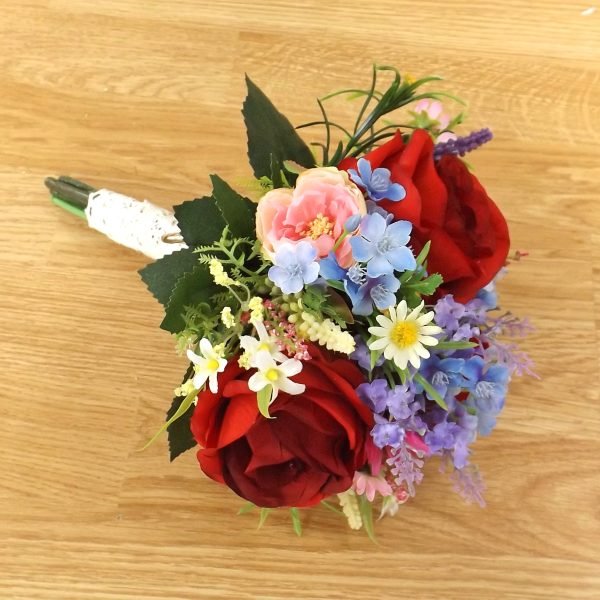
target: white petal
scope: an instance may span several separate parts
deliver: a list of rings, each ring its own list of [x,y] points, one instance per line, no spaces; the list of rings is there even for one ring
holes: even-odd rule
[[[228,364],[226,359],[222,358],[220,358],[218,359],[219,365],[217,372],[219,373],[223,372]]]
[[[374,341],[370,343],[369,348],[371,350],[381,350],[391,345],[388,339],[381,338],[379,339]]]
[[[423,335],[434,335],[439,333],[443,330],[439,327],[435,325],[425,325],[420,328],[420,333]]]
[[[384,351],[384,355],[385,359],[389,360],[393,358],[395,358],[394,357],[398,350],[395,346],[394,346],[390,344],[385,347]]]
[[[190,349],[188,349],[186,353],[187,357],[192,363],[197,364],[200,358],[197,354],[196,354]]]
[[[215,395],[218,391],[218,382],[217,375],[218,374],[214,373],[213,374],[209,376],[209,385],[210,391]]]
[[[387,337],[388,335],[389,330],[383,327],[381,327],[373,326],[368,329],[369,333],[378,337]]]
[[[378,315],[376,318],[377,322],[384,328],[388,329],[392,327],[394,323],[390,319],[383,315]],[[394,307],[390,307],[390,311],[394,310]]]
[[[208,378],[208,373],[204,372],[200,372],[200,373],[195,374],[192,380],[193,384],[196,389],[200,389],[205,383]]]
[[[430,354],[430,353],[425,347],[418,343],[415,347],[415,351],[420,357],[425,358],[429,358]]]
[[[260,371],[253,374],[248,381],[248,386],[251,391],[258,392],[271,383],[265,377]]]
[[[269,339],[269,335],[263,322],[261,321],[254,321],[252,322],[258,334],[260,341],[266,341]]]
[[[396,309],[397,318],[396,320],[404,321],[406,318],[408,308],[405,300],[402,300],[398,305]]]
[[[284,392],[291,395],[296,395],[303,394],[306,388],[304,384],[297,383],[292,381],[288,379],[283,379],[279,384],[279,388]]]
[[[435,346],[439,343],[439,339],[429,336],[422,336],[420,335],[417,341],[424,345],[431,346]]]
[[[407,320],[416,320],[420,314],[422,310],[424,305],[424,301],[422,301],[419,306],[413,309],[407,317]]]
[[[416,353],[412,352],[409,358],[409,362],[413,365],[412,366],[418,369],[420,367],[421,361],[420,357],[416,354]]]
[[[254,355],[253,361],[256,367],[262,371],[265,371],[272,368],[276,368],[276,364],[273,358],[269,352],[264,350],[261,350]]]
[[[245,350],[251,353],[254,351],[259,344],[259,342],[257,339],[250,336],[245,335],[240,337],[240,346]]]
[[[395,353],[397,354],[394,357],[394,361],[397,366],[401,369],[405,369],[407,366],[408,360],[408,356],[406,352]]]
[[[273,358],[278,362],[282,363],[289,359],[286,355],[279,351],[276,351],[272,353]]]
[[[431,322],[435,315],[432,311],[423,314],[419,316],[416,320],[420,325],[426,325]]]
[[[279,368],[281,372],[285,375],[289,377],[297,374],[301,372],[303,367],[302,362],[296,359],[288,359],[281,364]]]
[[[207,338],[203,338],[200,342],[199,345],[201,353],[206,357],[214,352],[211,344],[209,340]]]

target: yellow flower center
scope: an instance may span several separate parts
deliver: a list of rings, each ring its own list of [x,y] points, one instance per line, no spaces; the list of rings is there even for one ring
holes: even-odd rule
[[[400,321],[395,324],[392,329],[390,335],[390,340],[397,346],[403,349],[413,345],[418,339],[419,333],[419,329],[417,325],[414,321]]]
[[[215,359],[209,359],[206,364],[207,370],[212,371],[217,371],[219,367],[219,362]]]
[[[333,229],[333,224],[328,217],[324,216],[321,212],[316,217],[316,218],[311,221],[304,232],[305,237],[309,237],[312,239],[318,239],[322,235],[328,235],[332,233]]]
[[[265,373],[265,377],[270,381],[273,382],[277,381],[279,377],[279,373],[277,369],[273,368],[270,368],[272,369],[268,369]]]
[[[262,342],[257,346],[256,350],[257,352],[260,351],[270,351],[270,344],[267,342]]]

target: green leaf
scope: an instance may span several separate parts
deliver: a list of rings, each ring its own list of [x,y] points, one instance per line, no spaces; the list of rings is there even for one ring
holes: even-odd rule
[[[140,270],[139,274],[149,290],[158,301],[165,306],[169,303],[174,288],[178,280],[187,273],[193,270],[198,263],[198,256],[193,253],[191,249],[184,249],[166,256],[148,265]]]
[[[431,245],[431,241],[427,241],[421,251],[416,258],[416,261],[418,265],[422,266],[424,263],[429,253]]]
[[[432,348],[433,351],[448,350],[452,350],[467,349],[475,347],[479,344],[467,341],[440,341],[436,346]]]
[[[294,531],[299,538],[302,534],[302,525],[298,509],[296,508],[290,508],[290,514]]]
[[[307,168],[315,166],[314,158],[309,148],[300,137],[288,119],[279,112],[263,92],[246,76],[246,81],[248,93],[243,105],[242,112],[247,130],[249,160],[255,175],[259,179],[264,176],[272,178],[275,171],[279,172],[283,169],[284,161],[291,160]]]
[[[193,403],[179,418],[174,421],[167,427],[170,461],[172,461],[186,451],[196,446],[196,442],[190,430],[190,423],[194,410]],[[166,420],[168,422],[178,410],[185,400],[185,396],[179,396],[174,398],[172,404],[167,413]],[[182,384],[189,379],[193,372],[193,365],[190,364],[182,381]]]
[[[260,510],[260,514],[258,528],[259,529],[263,526],[268,516],[271,509],[262,507]]]
[[[188,306],[194,306],[204,302],[208,302],[217,289],[209,272],[208,266],[204,264],[197,264],[192,271],[180,278],[172,292],[171,297],[165,311],[165,316],[160,326],[163,329],[176,334],[185,328],[185,322],[184,315]]]
[[[443,279],[441,275],[437,273],[435,273],[420,281],[410,282],[404,285],[404,289],[425,296],[429,296],[433,294],[439,286],[443,283]]]
[[[198,391],[194,391],[187,395],[181,402],[178,407],[151,439],[147,442],[141,450],[145,450],[151,445],[167,430],[169,426],[186,413],[186,412],[192,405],[197,395]]]
[[[234,190],[222,179],[217,175],[210,176],[213,187],[213,195],[217,206],[233,237],[255,239],[255,224],[256,204],[247,198],[240,195]]]
[[[363,523],[364,528],[368,535],[370,539],[373,543],[377,543],[375,536],[374,528],[372,511],[373,509],[372,504],[365,495],[358,495],[357,493],[356,497],[358,501],[360,513]]]
[[[439,406],[445,410],[449,410],[444,400],[440,395],[433,387],[419,372],[414,375],[414,380],[421,384],[426,393],[428,397],[436,402]]]
[[[204,197],[184,202],[184,203],[174,207],[174,212],[180,228],[182,236],[187,245],[192,248],[197,246],[210,245],[219,240],[226,225],[226,222],[215,198],[211,197]]]
[[[272,419],[269,413],[269,407],[271,403],[273,389],[271,385],[269,385],[257,392],[257,402],[259,411],[261,415],[268,419]]]
[[[254,510],[256,507],[252,502],[248,502],[238,510],[237,515],[243,515],[248,513]]]
[[[343,511],[334,506],[328,502],[322,499],[321,504],[329,510],[339,515],[343,515]]]

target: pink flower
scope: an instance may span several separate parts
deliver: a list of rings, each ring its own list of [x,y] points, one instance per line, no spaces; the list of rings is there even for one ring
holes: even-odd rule
[[[309,241],[316,247],[319,257],[326,257],[342,233],[345,221],[351,216],[366,214],[366,204],[362,193],[358,187],[350,181],[345,171],[340,171],[334,167],[322,167],[305,170],[298,178],[295,189],[280,188],[270,191],[259,201],[256,224],[257,236],[267,256],[271,258],[282,242],[295,243],[305,239]],[[349,238],[346,238],[336,251],[338,262],[344,268],[350,266],[352,259]]]
[[[436,100],[422,99],[414,107],[414,112],[419,114],[424,112],[431,121],[437,121],[440,130],[443,130],[447,128],[451,119],[448,114],[444,112],[442,103]]]
[[[382,496],[389,496],[393,493],[390,485],[382,476],[372,476],[362,472],[357,471],[354,476],[352,488],[358,495],[366,495],[367,499],[372,502],[375,498],[375,494],[378,493]]]

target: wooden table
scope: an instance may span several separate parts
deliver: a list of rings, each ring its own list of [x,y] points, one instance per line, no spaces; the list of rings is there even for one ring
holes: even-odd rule
[[[599,476],[600,170],[600,14],[584,2],[538,0],[497,2],[467,1],[257,1],[26,0],[2,3],[0,22],[0,287],[0,599],[251,599],[444,598],[466,599],[600,598]],[[502,302],[519,314],[530,315],[538,330],[526,343],[543,380],[516,380],[496,434],[477,443],[476,458],[488,480],[487,509],[464,505],[434,465],[416,499],[403,507],[396,518],[378,523],[378,546],[322,508],[303,515],[305,534],[299,540],[292,532],[287,513],[275,514],[257,532],[255,515],[235,516],[241,500],[201,476],[192,452],[169,465],[164,440],[142,453],[137,451],[159,425],[185,363],[173,353],[172,340],[157,328],[161,310],[135,275],[145,258],[110,243],[49,203],[43,176],[64,173],[167,206],[209,191],[208,174],[217,172],[243,190],[249,177],[240,107],[244,92],[243,72],[248,72],[296,124],[317,117],[315,97],[349,85],[367,84],[371,61],[392,64],[415,75],[444,74],[444,88],[468,100],[471,130],[489,124],[497,139],[469,160],[510,219],[514,248],[530,251],[502,283]],[[338,102],[341,119],[354,107]]]

